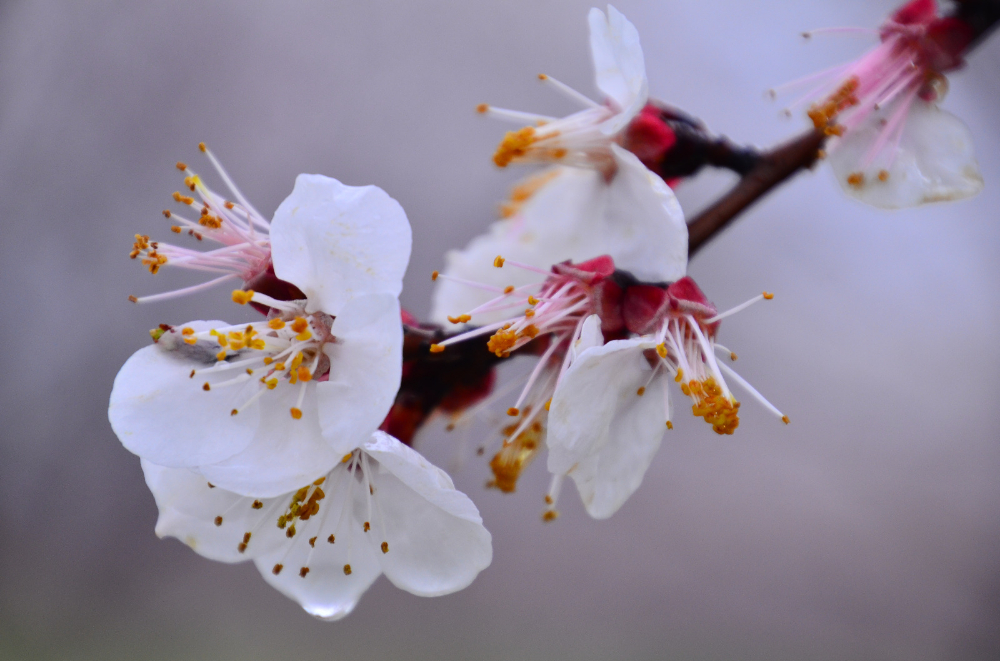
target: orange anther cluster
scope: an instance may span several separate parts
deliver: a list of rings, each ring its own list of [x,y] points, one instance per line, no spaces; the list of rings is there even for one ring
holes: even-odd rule
[[[252,299],[255,292],[252,290],[234,290],[232,293],[232,301],[238,304],[243,305],[249,303]]]
[[[559,170],[550,170],[534,176],[523,182],[515,186],[511,191],[509,201],[502,203],[499,211],[501,218],[508,218],[514,216],[525,202],[529,199],[543,186],[559,174]]]
[[[498,268],[499,268],[503,267],[505,260],[502,256],[498,255],[494,260],[493,265]]]
[[[440,353],[445,350],[445,346],[439,345],[441,344],[432,343],[429,349],[430,353]]]
[[[858,77],[851,77],[829,97],[822,103],[813,105],[808,112],[809,118],[813,121],[814,127],[828,135],[842,135],[843,128],[835,123],[837,115],[845,109],[858,104],[859,100],[855,94],[859,85]]]
[[[534,128],[529,126],[516,131],[512,131],[508,132],[498,147],[493,157],[494,163],[499,167],[505,167],[516,158],[523,157],[526,153],[528,149],[536,140]]]
[[[487,343],[487,349],[499,357],[502,357],[512,349],[518,338],[517,333],[509,328],[501,328],[492,336]]]
[[[713,428],[716,433],[732,435],[739,424],[738,413],[741,404],[730,395],[725,395],[713,377],[709,377],[703,381],[691,380],[681,386],[682,392],[692,398],[695,402],[692,406],[692,411],[695,416],[704,418]]]
[[[506,493],[514,492],[516,488],[516,482],[522,470],[528,466],[538,453],[544,432],[544,428],[540,421],[535,421],[522,431],[514,438],[509,438],[505,440],[502,448],[489,463],[495,478],[487,486],[496,488]],[[515,433],[520,425],[519,421],[515,422],[503,429],[504,434],[509,436]],[[523,416],[529,415],[531,407],[526,407]]]
[[[469,322],[471,319],[471,315],[463,314],[456,317],[449,316],[447,317],[450,323],[456,324]]]
[[[172,196],[176,202],[181,203],[188,205],[193,205],[195,201],[194,198],[184,195],[179,192],[174,192]]]

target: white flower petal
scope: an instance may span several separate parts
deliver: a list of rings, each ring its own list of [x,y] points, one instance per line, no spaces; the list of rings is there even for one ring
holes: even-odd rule
[[[308,312],[319,310],[336,316],[350,298],[362,295],[384,293],[398,297],[411,250],[411,229],[402,206],[377,186],[352,187],[322,175],[301,174],[297,178],[293,191],[276,210],[271,226],[272,259],[277,277],[296,285],[309,299]]]
[[[215,374],[202,373],[190,378],[192,369],[207,370],[216,360],[201,348],[178,343],[171,349],[162,341],[138,351],[129,358],[116,377],[110,399],[108,418],[116,434],[126,449],[159,465],[174,467],[191,467],[226,459],[250,445],[258,419],[257,411],[247,411],[246,415],[231,416],[230,412],[248,399],[253,388],[250,384],[203,390],[204,383],[216,383],[233,377],[232,371]],[[184,325],[198,331],[228,326],[224,321],[194,321]]]
[[[378,550],[383,570],[391,582],[398,587],[420,596],[436,596],[450,593],[468,586],[492,561],[491,535],[483,526],[478,510],[466,495],[456,490],[450,478],[442,471],[428,462],[418,453],[387,434],[378,431],[362,449],[380,464],[375,479],[376,496],[383,516],[389,551],[383,554]],[[371,536],[371,542],[376,548],[383,540]]]
[[[284,535],[273,522],[262,520],[280,515],[274,499],[262,500],[260,509],[252,507],[256,499],[243,497],[218,487],[211,487],[205,477],[189,469],[166,468],[142,459],[141,463],[147,484],[155,499],[159,512],[155,533],[160,537],[172,536],[185,543],[203,557],[224,562],[237,562],[249,559],[255,555],[272,551],[285,543]],[[253,533],[243,553],[238,550],[246,532]]]
[[[390,295],[373,295],[354,299],[347,304],[332,326],[332,332],[337,338],[336,343],[326,344],[324,349],[331,362],[329,381],[317,383],[319,423],[327,443],[333,452],[341,456],[366,442],[388,414],[400,384],[402,364],[402,330],[398,299]]]
[[[652,371],[641,349],[646,344],[638,340],[620,340],[587,350],[568,369],[553,396],[548,419],[548,469],[555,474],[568,474],[574,481],[589,514],[595,518],[607,518],[617,511],[639,486],[660,444],[667,420],[662,389],[666,386],[667,376],[662,370],[651,382]],[[643,387],[644,395],[638,395],[638,390]]]
[[[651,281],[675,281],[685,275],[687,262],[687,228],[681,208],[670,188],[644,166],[632,153],[612,145],[617,171],[609,185],[597,171],[565,167],[548,170],[556,174],[522,205],[516,217],[495,222],[485,235],[478,236],[463,250],[446,254],[446,274],[499,287],[526,285],[544,279],[539,274],[511,267],[495,268],[492,261],[498,255],[545,269],[563,260],[583,261],[604,254],[610,255],[618,268],[632,271],[637,277]],[[447,317],[466,313],[498,295],[441,278],[435,288],[431,317],[436,323],[447,323]],[[473,316],[472,324],[481,325],[501,320],[513,313],[500,312]]]
[[[270,497],[294,491],[323,475],[339,462],[344,453],[332,449],[321,432],[320,419],[322,408],[320,390],[322,383],[308,382],[301,408],[303,414],[300,419],[293,419],[289,410],[297,404],[300,386],[282,383],[272,391],[266,392],[248,411],[259,407],[259,423],[252,442],[245,450],[220,462],[202,465],[198,469],[213,484],[245,496]],[[244,415],[241,411],[236,417]]]
[[[917,99],[910,108],[893,161],[889,164],[880,155],[867,168],[861,168],[881,130],[885,115],[874,111],[862,124],[848,132],[832,149],[828,160],[839,182],[847,194],[861,201],[880,208],[894,209],[910,207],[930,202],[962,199],[977,194],[984,185],[974,153],[971,133],[960,119],[932,104]],[[847,179],[858,172],[864,176],[860,183],[850,184]],[[878,175],[884,169],[888,176],[883,182]]]
[[[601,331],[601,320],[599,315],[594,314],[587,317],[584,321],[579,338],[577,339],[572,348],[573,356],[574,361],[585,351],[593,347],[601,346],[604,342],[603,335]]]
[[[601,127],[603,132],[609,135],[618,132],[640,112],[648,97],[648,84],[644,64],[644,60],[637,29],[617,10],[609,4],[607,18],[598,8],[591,9],[589,15],[591,51],[595,69],[597,87],[618,106],[619,113]]]
[[[336,470],[323,486],[327,496],[320,504],[320,513],[299,524],[294,540],[280,549],[255,557],[255,565],[268,583],[299,604],[309,613],[324,620],[336,620],[350,614],[362,595],[381,573],[378,558],[361,526],[364,498],[357,498],[362,486],[356,483],[352,485],[351,501],[345,505],[348,482],[355,479],[345,470]],[[335,531],[335,543],[328,543],[330,533]],[[300,573],[305,566],[310,570],[303,578]],[[315,547],[307,542],[316,536]],[[274,570],[278,564],[283,566],[276,575]],[[345,565],[350,565],[350,574],[345,574]]]

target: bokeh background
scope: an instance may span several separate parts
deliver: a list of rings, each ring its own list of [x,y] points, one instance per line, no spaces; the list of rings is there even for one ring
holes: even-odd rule
[[[444,254],[484,230],[510,185],[527,170],[497,171],[489,157],[506,127],[473,112],[479,101],[559,115],[575,109],[535,80],[542,71],[594,95],[585,17],[589,1],[78,2],[5,0],[0,6],[0,244],[3,367],[0,394],[0,658],[5,659],[747,659],[1000,659],[1000,457],[998,264],[1000,36],[975,52],[943,103],[972,129],[987,187],[975,200],[893,213],[872,210],[843,197],[826,168],[801,176],[757,206],[692,261],[690,272],[723,309],[767,288],[778,296],[725,322],[720,340],[740,354],[739,371],[793,419],[787,428],[749,400],[737,435],[717,438],[702,422],[684,416],[666,439],[639,492],[610,521],[591,521],[567,488],[557,523],[541,524],[544,460],[534,466],[511,497],[483,489],[488,467],[470,453],[456,464],[456,438],[435,425],[417,444],[473,497],[494,537],[494,562],[469,589],[452,596],[421,600],[379,580],[348,619],[332,624],[314,620],[263,582],[251,564],[225,565],[203,559],[177,541],[154,537],[156,510],[135,458],[119,445],[106,420],[107,399],[116,371],[157,323],[216,317],[240,319],[224,289],[171,304],[134,307],[125,298],[191,282],[169,270],[154,277],[126,258],[133,233],[169,234],[160,213],[181,183],[174,161],[209,171],[195,145],[206,140],[255,204],[269,214],[289,192],[297,172],[321,172],[355,185],[377,183],[404,204],[416,236],[402,303],[419,316],[428,312],[431,272]],[[856,55],[871,44],[864,36],[829,36],[802,43],[800,30],[825,26],[878,24],[892,1],[636,0],[617,4],[640,30],[653,95],[681,106],[737,141],[769,146],[803,128],[803,117],[783,118],[763,90]],[[709,174],[679,188],[680,201],[691,215],[732,181],[726,174]]]

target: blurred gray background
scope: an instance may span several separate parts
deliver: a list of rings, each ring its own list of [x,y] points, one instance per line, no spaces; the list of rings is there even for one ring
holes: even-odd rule
[[[557,115],[576,109],[535,80],[543,71],[593,95],[585,15],[590,2],[509,0],[485,2],[72,2],[4,0],[0,7],[0,249],[3,365],[0,452],[0,659],[241,659],[1000,659],[1000,488],[998,303],[1000,37],[977,51],[953,82],[944,107],[964,118],[974,135],[987,190],[971,201],[889,214],[843,198],[826,168],[806,174],[768,198],[693,260],[690,272],[722,309],[767,289],[778,295],[724,323],[720,340],[740,354],[738,370],[792,418],[787,428],[749,400],[737,435],[717,438],[704,423],[681,415],[636,495],[608,522],[591,521],[568,488],[555,524],[540,523],[545,460],[532,467],[512,497],[485,490],[486,462],[471,456],[454,476],[474,499],[494,537],[495,561],[468,590],[441,599],[415,598],[380,580],[346,621],[317,622],[262,581],[251,564],[219,565],[153,533],[156,511],[135,457],[120,447],[106,420],[107,399],[115,372],[157,323],[239,315],[222,290],[171,304],[132,307],[125,298],[194,282],[170,271],[153,277],[126,257],[134,232],[168,236],[161,212],[180,183],[175,160],[209,172],[195,145],[206,140],[253,202],[268,215],[290,191],[297,172],[320,172],[353,184],[377,183],[404,204],[416,239],[402,303],[419,316],[428,312],[431,270],[442,265],[442,253],[483,231],[510,185],[528,170],[497,171],[489,157],[506,127],[472,111],[479,101]],[[834,2],[675,0],[617,4],[640,30],[652,95],[681,106],[737,141],[769,145],[803,128],[803,118],[784,119],[764,89],[859,54],[871,44],[865,37],[829,36],[802,43],[799,31],[820,26],[875,25],[894,5],[884,0]],[[711,174],[678,190],[690,215],[731,181]],[[417,446],[442,466],[450,466],[455,440],[435,426]]]

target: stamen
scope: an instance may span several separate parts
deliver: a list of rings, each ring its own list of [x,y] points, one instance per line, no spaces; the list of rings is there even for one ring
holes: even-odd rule
[[[602,105],[596,102],[562,82],[546,74],[538,74],[539,80],[552,86],[558,91],[572,100],[579,102],[585,107],[590,108],[600,108]]]

